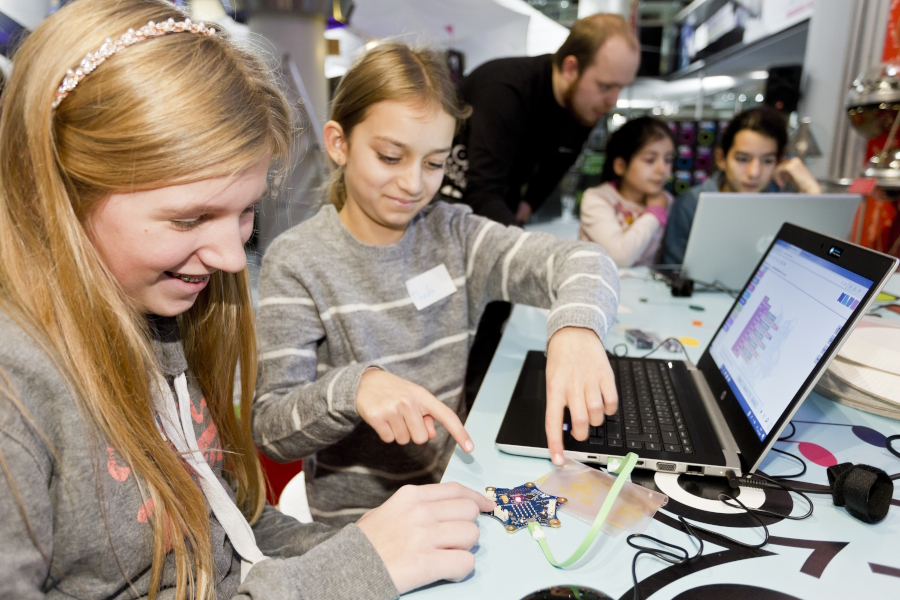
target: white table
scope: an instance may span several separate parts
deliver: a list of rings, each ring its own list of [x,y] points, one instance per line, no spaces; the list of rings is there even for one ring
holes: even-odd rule
[[[695,598],[730,597],[738,589],[709,587],[721,584],[755,586],[752,598],[899,598],[900,586],[900,492],[895,492],[892,510],[882,523],[872,526],[861,523],[833,505],[829,496],[814,496],[815,514],[805,521],[781,521],[769,528],[774,539],[759,556],[747,556],[707,542],[704,557],[690,574],[643,556],[638,563],[638,576],[645,596],[655,599],[674,598],[691,589]],[[631,562],[635,551],[626,545],[624,534],[614,538],[602,534],[574,569],[560,570],[551,566],[525,530],[509,535],[496,520],[479,516],[480,540],[475,550],[476,570],[461,583],[437,583],[407,595],[418,600],[452,598],[520,598],[537,589],[560,583],[580,584],[599,589],[614,598],[631,598]],[[456,481],[480,491],[487,486],[512,487],[537,478],[552,469],[549,460],[512,456],[496,450],[494,441],[528,349],[545,349],[546,317],[534,308],[516,306],[465,426],[476,444],[471,456],[458,449],[447,467],[443,481]],[[688,350],[689,357],[697,362],[733,301],[725,294],[701,293],[687,299],[672,298],[664,284],[650,279],[649,271],[639,270],[622,279],[620,314],[606,341],[607,348],[624,341],[621,331],[629,326],[654,331],[662,337],[692,336],[701,344]],[[853,432],[864,426],[884,435],[900,433],[900,423],[841,406],[813,393],[795,417],[798,439],[827,448],[839,461],[864,462],[894,473],[900,471],[900,463],[884,450],[865,443]],[[549,543],[558,559],[567,558],[585,536],[588,526],[561,512],[562,528],[546,530]],[[687,545],[688,539],[682,532],[656,520],[646,533],[676,544]],[[770,453],[761,469],[774,475],[795,470],[795,462]],[[758,530],[713,527],[751,543],[761,540]],[[808,461],[809,469],[803,481],[827,483],[825,469]],[[887,289],[900,294],[900,278],[894,277]],[[803,500],[794,501],[794,515],[802,512]],[[657,356],[679,358],[678,354],[661,353]],[[703,306],[704,312],[689,309],[690,305]],[[775,596],[771,590],[777,590],[789,596]],[[629,346],[629,355],[642,354]],[[665,508],[662,515],[674,515]]]

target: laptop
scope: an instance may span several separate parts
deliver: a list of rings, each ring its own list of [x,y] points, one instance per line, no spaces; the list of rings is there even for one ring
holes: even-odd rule
[[[790,222],[823,234],[845,240],[849,238],[853,219],[862,198],[857,194],[825,194],[819,195],[770,193],[760,194],[704,193],[700,194],[680,273],[681,277],[708,283],[717,282],[730,289],[738,289],[746,279],[761,255],[765,252],[783,223]]]
[[[736,300],[696,366],[688,361],[610,356],[619,396],[619,410],[599,427],[591,427],[590,437],[581,443],[571,435],[568,412],[564,424],[565,455],[579,461],[604,464],[631,451],[639,454],[639,467],[666,472],[724,476],[730,470],[736,475],[755,471],[810,391],[899,264],[895,258],[789,224],[783,225],[742,287]],[[524,456],[549,457],[545,432],[546,385],[544,352],[531,351],[527,356],[495,442],[500,451]]]

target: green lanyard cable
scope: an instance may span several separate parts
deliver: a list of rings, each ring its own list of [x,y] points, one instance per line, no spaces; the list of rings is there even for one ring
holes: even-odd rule
[[[560,563],[554,557],[548,545],[543,531],[539,523],[533,521],[527,525],[532,536],[540,545],[547,560],[555,567],[564,568],[571,566],[581,558],[593,542],[601,527],[605,521],[619,493],[636,464],[638,457],[635,453],[628,453],[624,459],[614,468],[612,464],[608,467],[609,471],[614,472],[618,475],[583,542],[568,559]]]

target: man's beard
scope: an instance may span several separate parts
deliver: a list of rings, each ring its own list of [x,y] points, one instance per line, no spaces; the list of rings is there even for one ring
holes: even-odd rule
[[[583,126],[588,127],[594,127],[599,119],[595,120],[587,120],[581,115],[577,111],[574,104],[574,98],[581,80],[581,74],[565,91],[562,98],[564,107],[573,119]]]

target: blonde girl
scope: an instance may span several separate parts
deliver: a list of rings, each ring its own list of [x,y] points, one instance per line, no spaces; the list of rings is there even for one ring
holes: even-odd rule
[[[404,484],[438,482],[456,444],[469,453],[474,446],[462,423],[465,407],[461,401],[468,350],[484,306],[491,300],[513,301],[549,308],[546,429],[550,456],[562,463],[564,407],[570,411],[575,438],[586,440],[588,429],[616,410],[616,394],[612,374],[601,341],[615,317],[619,284],[613,261],[595,244],[565,241],[504,226],[472,214],[470,207],[431,201],[440,184],[456,127],[468,112],[459,107],[440,54],[386,43],[365,54],[344,76],[333,101],[331,120],[324,127],[326,149],[337,167],[329,205],[276,240],[265,257],[260,282],[261,384],[254,408],[254,436],[263,451],[277,460],[311,457],[306,462],[309,501],[314,518],[333,523],[351,522]]]
[[[265,193],[269,170],[286,164],[291,132],[290,110],[264,63],[213,28],[192,22],[165,0],[78,0],[37,26],[16,54],[0,117],[0,519],[0,597],[299,598],[355,597],[386,598],[438,579],[464,577],[473,567],[474,515],[493,506],[462,486],[408,488],[355,524],[338,531],[322,525],[302,525],[265,505],[263,475],[251,440],[249,411],[256,377],[256,339],[243,247],[251,232],[255,203]],[[240,364],[241,418],[236,420],[231,391]]]

